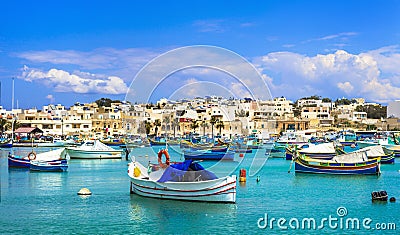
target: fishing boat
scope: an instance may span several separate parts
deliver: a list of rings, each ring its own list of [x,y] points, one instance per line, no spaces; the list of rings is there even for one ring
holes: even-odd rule
[[[52,141],[42,140],[20,140],[17,142],[13,143],[13,146],[16,147],[55,147],[64,147],[64,142],[57,141],[51,140]]]
[[[290,145],[294,145],[294,144],[298,145],[302,145],[307,143],[309,142],[309,138],[302,133],[301,133],[290,131],[286,132],[284,132],[282,136],[278,138],[278,139],[275,144],[282,145],[284,146],[289,144]]]
[[[397,158],[400,157],[400,145],[386,145],[385,147],[390,150],[394,152],[394,156]]]
[[[30,170],[33,171],[43,171],[50,172],[58,171],[62,172],[67,170],[68,166],[67,160],[65,159],[63,160],[45,161],[30,161]]]
[[[31,163],[32,161],[45,162],[53,162],[61,160],[66,160],[68,156],[65,148],[61,148],[54,150],[36,154],[36,153],[32,151],[26,156],[25,157],[19,156],[14,155],[10,153],[8,155],[8,165],[9,167],[30,168]]]
[[[340,132],[337,138],[338,141],[344,146],[350,146],[354,145],[355,147],[356,143],[357,137],[355,133],[351,131],[344,131]]]
[[[283,156],[281,156],[286,158],[286,160],[292,160],[297,150],[305,149],[309,147],[310,145],[309,143],[306,143],[302,144],[298,144],[286,145],[284,149],[283,150],[281,146],[279,150],[283,152]],[[314,145],[313,143],[312,145]]]
[[[235,203],[236,199],[236,175],[228,176],[219,178],[213,173],[204,169],[200,164],[191,160],[186,160],[183,162],[169,165],[165,167],[145,167],[137,161],[133,160],[128,166],[128,175],[130,178],[130,192],[146,197],[165,199],[212,202],[231,203]]]
[[[150,144],[150,146],[155,146],[166,145],[167,141],[165,138],[162,138],[158,137],[153,139],[149,138],[148,140]]]
[[[234,151],[236,153],[252,153],[253,149],[241,148],[231,148],[230,150]]]
[[[366,152],[368,159],[372,159],[380,157],[381,161],[379,162],[382,164],[394,164],[395,160],[395,156],[394,151],[392,151],[381,145],[376,145],[367,147],[354,151],[355,152]]]
[[[304,155],[311,158],[328,160],[333,158],[333,157],[337,155],[336,148],[339,148],[336,144],[332,142],[327,142],[329,143],[313,144],[309,144],[306,146],[294,147],[296,146],[288,146],[286,149],[286,159],[288,160],[292,160],[293,156],[296,154],[295,151],[298,151],[299,154]]]
[[[108,146],[123,146],[125,145],[125,141],[122,139],[104,139],[99,141],[103,142],[102,143]]]
[[[311,158],[304,155],[300,155],[294,158],[295,168],[295,173],[306,173],[329,174],[350,175],[355,174],[359,175],[374,174],[380,174],[380,158],[368,159],[366,152],[362,151],[363,152],[353,152],[336,156],[330,160],[326,160],[318,159]]]
[[[12,148],[13,144],[12,140],[10,139],[5,139],[1,141],[0,142],[0,148]]]
[[[87,140],[82,143],[82,145],[75,147],[69,147],[67,148],[68,154],[69,155],[71,159],[120,159],[122,155],[122,150],[118,149],[114,149],[102,143],[98,140]]]
[[[185,159],[187,160],[191,159],[192,160],[222,160],[233,161],[234,159],[234,151],[216,152],[209,150],[194,150],[196,151],[190,150],[184,150],[183,153]]]

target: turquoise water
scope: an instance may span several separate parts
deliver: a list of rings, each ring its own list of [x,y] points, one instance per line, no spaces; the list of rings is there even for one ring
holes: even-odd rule
[[[68,172],[61,173],[28,172],[29,170],[7,169],[7,150],[2,150],[0,160],[1,185],[0,220],[0,234],[162,234],[202,234],[206,233],[217,234],[241,233],[252,234],[266,233],[299,234],[370,234],[383,231],[368,230],[361,226],[360,230],[341,228],[338,219],[338,228],[334,229],[324,222],[324,227],[316,230],[299,228],[295,230],[289,227],[289,220],[301,222],[303,218],[315,218],[319,227],[321,219],[330,217],[339,219],[356,218],[361,221],[365,218],[369,218],[373,221],[369,224],[373,229],[377,223],[396,223],[397,230],[384,230],[385,234],[397,234],[400,229],[400,165],[397,158],[395,165],[382,165],[382,176],[339,176],[294,174],[294,169],[289,173],[290,162],[282,159],[268,159],[264,165],[264,149],[255,154],[246,154],[244,158],[235,155],[235,162],[203,162],[203,166],[212,167],[218,176],[232,172],[238,175],[239,169],[244,168],[249,170],[251,165],[256,169],[263,165],[260,171],[253,177],[248,177],[246,184],[237,184],[237,204],[220,204],[152,199],[130,194],[126,160],[70,160]],[[370,192],[385,189],[390,196],[398,199],[397,203],[372,203]],[[155,153],[149,148],[133,149],[136,159],[144,163],[149,161],[156,162]],[[280,229],[275,221],[264,229],[258,228],[258,221],[267,214],[269,223],[273,219],[285,218],[287,229]],[[89,188],[94,194],[86,198],[81,197],[76,194],[83,187]],[[181,159],[179,152],[170,151],[173,162]],[[338,207],[345,207],[347,215],[340,217],[337,212]],[[21,148],[13,150],[23,155],[31,150]],[[260,176],[260,182],[256,182],[256,176]],[[37,151],[45,151],[50,149],[37,149]],[[265,220],[260,220],[261,227]]]

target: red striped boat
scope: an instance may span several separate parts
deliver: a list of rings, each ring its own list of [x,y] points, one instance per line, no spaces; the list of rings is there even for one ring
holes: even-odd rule
[[[129,163],[128,174],[131,180],[131,192],[142,196],[163,199],[167,199],[193,201],[220,202],[225,203],[236,203],[236,175],[229,176],[218,178],[211,172],[206,170],[198,163],[191,160],[187,160],[184,162],[170,165],[164,169],[160,167],[153,167],[149,170],[138,162],[134,161]]]

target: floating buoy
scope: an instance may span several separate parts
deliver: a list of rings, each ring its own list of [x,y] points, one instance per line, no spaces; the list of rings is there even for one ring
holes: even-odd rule
[[[372,201],[387,201],[388,199],[388,195],[386,191],[375,191],[371,193]]]
[[[260,180],[260,176],[257,176],[256,180],[257,184]]]
[[[90,195],[93,193],[87,188],[84,188],[80,189],[80,191],[76,194],[81,195]]]
[[[245,154],[241,153],[240,152],[239,157],[244,157],[244,155]]]
[[[396,198],[395,197],[391,197],[390,200],[390,202],[395,202],[396,200]]]
[[[245,169],[241,169],[240,171],[239,182],[246,182],[246,170]]]

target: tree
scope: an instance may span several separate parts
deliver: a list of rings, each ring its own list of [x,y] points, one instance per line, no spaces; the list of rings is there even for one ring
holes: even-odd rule
[[[168,136],[167,133],[167,128],[169,131],[169,128],[171,120],[170,116],[165,116],[163,120],[163,123],[165,123],[165,132],[166,136]]]
[[[199,126],[198,121],[196,120],[192,120],[192,122],[190,126],[191,126],[191,127],[194,131],[195,133],[196,131],[196,130]]]
[[[341,105],[350,105],[352,102],[346,98],[341,98],[343,99],[337,99],[335,102],[336,106]]]
[[[157,136],[158,131],[158,127],[162,126],[161,125],[161,123],[160,119],[156,119],[154,122],[155,130],[155,135]]]
[[[180,126],[179,125],[179,119],[177,118],[175,118],[172,122],[171,124],[174,131],[174,139],[176,135],[176,127]]]
[[[362,106],[357,106],[356,111],[359,112],[366,112],[367,114],[367,118],[375,119],[386,118],[387,114],[387,106],[375,105],[366,105]]]
[[[219,135],[222,135],[222,131],[221,133],[222,128],[224,128],[224,124],[222,120],[218,120],[217,125],[216,123],[216,128],[220,129],[219,130]]]
[[[144,121],[145,125],[146,134],[149,135],[150,133],[151,127],[152,129],[152,124],[150,122],[146,121]]]
[[[206,121],[202,121],[201,124],[200,124],[203,129],[203,136],[205,136],[205,129],[209,127],[208,123]]]
[[[214,126],[217,121],[218,120],[214,117],[216,116],[212,116],[210,120],[211,127],[212,137],[213,138],[214,138],[213,129]]]
[[[95,101],[95,102],[98,106],[99,107],[111,107],[111,103],[121,103],[121,101],[117,100],[112,100],[108,98],[102,98],[100,99]]]
[[[322,102],[327,103],[329,103],[333,101],[329,98],[324,98],[323,97]]]
[[[0,121],[0,130],[3,135],[3,132],[8,130],[10,128],[10,124],[12,124],[5,119],[1,118]]]

